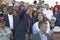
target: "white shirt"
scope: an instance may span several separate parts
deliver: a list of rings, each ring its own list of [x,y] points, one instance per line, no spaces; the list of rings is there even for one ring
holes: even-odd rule
[[[48,20],[47,23],[47,29],[46,33],[49,33],[50,31],[50,24]]]
[[[40,36],[41,38],[41,40],[48,40],[47,35],[44,34]]]
[[[33,24],[32,30],[33,34],[35,34],[39,32],[40,30],[38,27],[38,23],[40,22],[37,22]]]
[[[13,15],[9,15],[8,13],[9,25],[10,23],[10,29],[13,29],[14,28],[13,23]]]
[[[50,18],[54,15],[53,14],[52,10],[48,9],[47,11],[47,9],[43,9],[43,14],[50,20],[52,19]]]

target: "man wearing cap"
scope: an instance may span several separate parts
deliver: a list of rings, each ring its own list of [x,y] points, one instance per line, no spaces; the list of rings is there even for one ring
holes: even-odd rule
[[[11,40],[9,39],[13,40],[13,38],[12,31],[10,30],[11,29],[5,26],[5,21],[4,17],[0,15],[0,40]]]

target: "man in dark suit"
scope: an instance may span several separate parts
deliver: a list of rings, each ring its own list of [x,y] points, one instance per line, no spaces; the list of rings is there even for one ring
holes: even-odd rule
[[[11,5],[9,8],[9,13],[5,15],[4,16],[4,17],[6,21],[6,26],[7,26],[12,30],[13,34],[14,35],[17,28],[20,22],[18,21],[20,21],[19,16],[14,16],[13,13],[13,7]]]
[[[47,33],[46,35],[47,26],[46,22],[42,21],[40,22],[39,22],[38,26],[40,30],[40,32],[38,32],[38,33],[33,35],[32,38],[32,40],[52,40],[52,39]]]
[[[27,38],[29,39],[32,33],[32,25],[33,24],[32,21],[33,19],[32,19],[32,15],[30,13],[32,13],[31,7],[28,8],[29,12],[26,9],[20,10],[20,12],[19,11],[20,23],[18,27],[15,35],[15,40],[25,40],[25,35],[28,35],[28,37],[26,37]],[[29,37],[29,38],[28,38]]]
[[[19,22],[20,20],[18,14],[16,17],[13,13],[13,7],[11,5],[9,8],[9,13],[5,15],[4,16],[4,17],[6,21],[6,26],[10,27],[10,28],[12,31],[15,27],[16,29],[16,25],[18,28]]]

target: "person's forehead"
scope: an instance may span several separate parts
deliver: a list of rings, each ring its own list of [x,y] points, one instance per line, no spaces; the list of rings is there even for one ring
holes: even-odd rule
[[[46,25],[46,23],[43,23],[41,26],[45,27]]]

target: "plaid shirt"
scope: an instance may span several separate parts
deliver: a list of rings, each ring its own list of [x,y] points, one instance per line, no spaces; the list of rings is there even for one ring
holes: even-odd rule
[[[10,35],[11,37],[12,31],[7,27],[6,26],[4,30],[2,29],[0,29],[0,40],[10,40]]]

